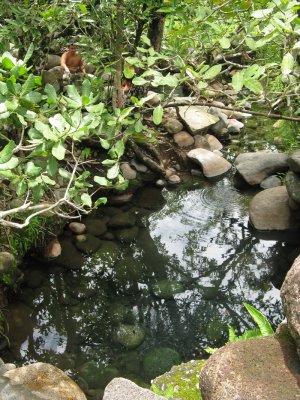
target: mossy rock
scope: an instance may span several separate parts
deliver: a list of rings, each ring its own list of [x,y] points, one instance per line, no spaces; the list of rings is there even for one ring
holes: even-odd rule
[[[14,286],[16,282],[16,281],[20,276],[20,272],[18,269],[17,270],[15,257],[10,253],[6,252],[0,252],[0,282],[6,286]]]
[[[131,374],[139,376],[141,371],[141,358],[140,354],[136,351],[128,351],[130,352],[122,353],[120,356],[117,361],[117,364],[119,368],[127,372],[125,373],[127,374]],[[139,385],[139,383],[135,380],[133,380],[135,383]],[[132,380],[130,377],[126,376],[129,379]]]
[[[125,243],[130,243],[136,240],[139,230],[139,228],[135,226],[130,228],[119,229],[114,231],[115,236],[120,242]]]
[[[121,212],[111,217],[108,223],[108,226],[112,228],[129,228],[134,226],[136,221],[136,216],[129,212]]]
[[[169,370],[173,366],[179,364],[181,360],[179,353],[175,350],[171,348],[165,347],[156,347],[148,352],[145,356],[143,362],[144,373],[148,379],[152,379],[164,373]]]
[[[84,219],[84,224],[86,227],[88,233],[95,236],[100,236],[104,234],[107,230],[107,228],[106,224],[102,219],[88,218],[85,221]]]
[[[124,322],[129,312],[129,308],[124,305],[120,303],[112,303],[108,308],[108,318],[112,323],[117,324]]]
[[[115,367],[109,366],[104,366],[94,361],[88,361],[82,365],[79,369],[79,375],[87,384],[89,388],[104,388],[111,380],[119,375],[119,371]]]
[[[173,366],[171,370],[153,380],[153,385],[156,385],[160,390],[164,391],[168,388],[173,388],[174,392],[174,397],[179,398],[186,400],[201,400],[201,394],[199,386],[199,377],[201,369],[206,361],[204,360],[193,360],[186,363],[183,363],[179,365]]]
[[[85,254],[89,254],[94,253],[100,248],[101,244],[101,240],[94,236],[90,234],[85,234],[87,235],[80,235],[76,236],[76,239],[75,244],[78,250]]]
[[[114,242],[105,240],[102,240],[100,249],[97,252],[97,257],[98,261],[100,259],[103,264],[108,267],[112,267],[116,263],[120,256],[121,252],[121,250],[118,244]]]
[[[173,298],[175,294],[184,292],[185,290],[184,286],[179,282],[166,280],[161,280],[159,281],[153,285],[152,290],[153,293],[156,297],[166,299],[173,299]]]
[[[144,341],[145,335],[145,331],[143,327],[136,325],[120,324],[115,330],[113,336],[113,338],[115,342],[120,344],[128,349],[133,349],[137,347]]]

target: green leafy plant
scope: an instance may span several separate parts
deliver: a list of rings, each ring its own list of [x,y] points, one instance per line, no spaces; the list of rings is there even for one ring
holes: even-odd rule
[[[254,307],[247,303],[242,303],[247,310],[250,315],[253,319],[257,326],[253,329],[248,330],[241,335],[237,336],[234,327],[229,327],[229,337],[227,343],[232,343],[247,339],[259,337],[273,335],[274,331],[270,323],[266,317],[258,310]],[[211,354],[215,352],[218,348],[209,347],[204,350]]]
[[[153,384],[152,384],[150,389],[155,393],[161,396],[163,396],[167,398],[168,399],[172,399],[170,398],[174,397],[174,388],[172,387],[168,387],[163,390],[158,387],[157,385]]]

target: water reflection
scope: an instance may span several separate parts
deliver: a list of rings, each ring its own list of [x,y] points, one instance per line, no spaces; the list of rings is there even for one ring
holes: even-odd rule
[[[44,267],[31,259],[29,263],[29,276],[16,304],[11,304],[9,312],[11,352],[6,358],[18,359],[22,362],[42,361],[51,362],[71,374],[89,394],[115,376],[129,376],[137,381],[147,380],[160,370],[151,370],[151,355],[156,365],[170,357],[172,361],[179,357],[184,360],[206,356],[204,349],[208,346],[218,346],[226,341],[228,325],[236,327],[240,332],[252,326],[251,319],[244,309],[242,303],[249,302],[267,315],[275,327],[283,318],[279,292],[270,281],[288,245],[274,240],[263,240],[253,235],[248,226],[248,204],[252,194],[243,194],[233,188],[228,178],[214,183],[199,180],[177,190],[163,190],[165,204],[158,209],[159,202],[155,196],[155,211],[151,210],[151,196],[146,189],[135,197],[135,203],[122,211],[133,213],[138,221],[138,236],[130,244],[104,241],[107,250],[86,257],[82,269],[67,270],[59,266]],[[35,275],[43,270],[40,285],[33,285]],[[158,348],[164,360],[159,359],[150,352]]]

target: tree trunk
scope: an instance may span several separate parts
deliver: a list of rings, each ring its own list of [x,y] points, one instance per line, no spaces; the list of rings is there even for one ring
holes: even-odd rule
[[[114,109],[122,107],[123,100],[122,83],[123,61],[122,57],[123,49],[123,40],[124,18],[124,0],[117,0],[116,9],[116,18],[115,41],[114,51],[115,55],[115,72],[113,86],[112,103]]]
[[[156,12],[162,6],[162,2],[163,1],[159,0],[157,6],[152,12],[151,20],[149,24],[148,32],[148,36],[150,40],[151,44],[155,51],[160,52],[163,37],[165,20],[165,14]]]

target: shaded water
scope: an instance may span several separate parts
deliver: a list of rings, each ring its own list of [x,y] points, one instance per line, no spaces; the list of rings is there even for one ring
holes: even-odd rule
[[[92,398],[114,376],[127,376],[139,382],[149,380],[171,366],[165,361],[169,356],[171,364],[179,360],[206,357],[204,349],[208,346],[219,346],[226,342],[228,325],[236,327],[239,333],[253,325],[242,304],[247,301],[262,311],[276,327],[283,317],[279,291],[271,282],[278,269],[290,265],[289,255],[296,244],[291,241],[263,240],[255,236],[248,225],[248,204],[254,193],[242,193],[233,187],[231,178],[227,177],[217,182],[209,182],[199,177],[175,190],[142,189],[137,194],[132,204],[124,208],[137,216],[138,233],[135,241],[129,244],[117,242],[117,247],[104,257],[101,251],[85,258],[83,268],[76,270],[67,270],[59,266],[46,267],[33,260],[28,261],[27,279],[18,298],[9,306],[11,353],[6,359],[19,359],[22,364],[37,361],[49,362],[68,372]],[[129,345],[127,349],[117,342],[116,333],[121,324],[144,328],[145,338],[138,347]],[[172,287],[167,287],[168,294],[161,294],[167,285],[166,281],[172,281]],[[160,347],[172,349],[166,354]],[[156,288],[160,282],[161,292]],[[157,352],[148,353],[157,348]]]

